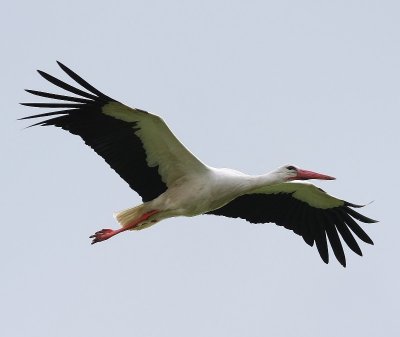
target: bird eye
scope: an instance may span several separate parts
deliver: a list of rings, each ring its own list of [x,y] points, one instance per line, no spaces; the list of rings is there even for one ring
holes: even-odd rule
[[[286,169],[289,170],[296,170],[296,167],[292,166],[287,166]]]

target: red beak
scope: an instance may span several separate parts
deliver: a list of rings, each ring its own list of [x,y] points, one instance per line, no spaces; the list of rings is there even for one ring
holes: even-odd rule
[[[296,180],[306,180],[310,179],[329,180],[335,180],[336,178],[334,177],[310,171],[299,169],[297,171],[297,176],[293,179]]]

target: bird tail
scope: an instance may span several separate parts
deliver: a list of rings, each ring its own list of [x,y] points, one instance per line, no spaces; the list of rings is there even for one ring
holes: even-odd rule
[[[133,207],[117,212],[116,211],[113,215],[117,222],[123,227],[124,227],[139,217],[140,217],[141,211],[141,205],[138,206]]]
[[[116,211],[113,215],[117,222],[123,227],[124,227],[133,222],[141,217],[144,212],[143,207],[143,205],[139,205],[134,207],[133,207],[117,212]],[[145,222],[141,223],[131,230],[140,230],[148,227],[154,224],[154,222],[150,222],[143,221]]]

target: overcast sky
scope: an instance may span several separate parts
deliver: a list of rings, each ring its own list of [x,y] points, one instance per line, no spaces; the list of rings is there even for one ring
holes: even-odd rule
[[[400,34],[399,1],[228,1],[214,0],[192,1],[8,1],[0,13],[1,55],[1,164],[2,226],[0,296],[0,335],[13,337],[198,336],[272,336],[276,337],[399,336],[399,196]],[[22,89],[55,90],[34,71],[38,68],[65,79],[55,60],[62,61],[104,93],[116,99],[162,116],[183,143],[207,164],[259,174],[288,163],[338,177],[336,181],[317,183],[327,191],[351,202],[369,204],[361,212],[381,222],[362,226],[375,242],[374,247],[360,242],[364,255],[362,259],[346,248],[348,267],[343,269],[332,255],[330,265],[323,264],[315,247],[311,248],[296,234],[271,224],[254,225],[238,219],[208,216],[170,219],[140,232],[125,233],[92,247],[88,236],[102,228],[117,228],[111,213],[141,203],[141,199],[80,139],[55,128],[38,127],[24,130],[28,123],[15,120],[38,111],[16,103],[33,100]]]

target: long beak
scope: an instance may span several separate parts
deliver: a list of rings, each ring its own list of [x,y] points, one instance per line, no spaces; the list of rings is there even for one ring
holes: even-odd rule
[[[330,176],[326,175],[310,171],[299,169],[297,171],[297,176],[293,179],[296,180],[306,180],[310,179],[329,180],[334,180],[337,178]]]

